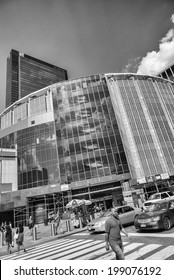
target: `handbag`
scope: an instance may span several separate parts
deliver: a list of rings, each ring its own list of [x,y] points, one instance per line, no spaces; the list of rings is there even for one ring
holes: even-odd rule
[[[16,233],[15,232],[14,239],[18,239],[19,235],[20,234]]]

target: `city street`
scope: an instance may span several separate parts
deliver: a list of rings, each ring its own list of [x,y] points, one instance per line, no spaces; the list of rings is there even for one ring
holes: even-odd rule
[[[90,234],[87,230],[82,232],[76,233],[60,239],[56,239],[49,242],[47,241],[43,244],[37,245],[33,247],[28,248],[26,253],[21,252],[20,254],[14,253],[10,255],[3,256],[1,259],[4,260],[16,260],[21,259],[25,260],[29,259],[44,260],[54,260],[58,259],[67,260],[114,260],[114,255],[112,251],[105,251],[104,233],[100,233]],[[169,231],[159,231],[155,232],[151,231],[145,232],[137,232],[133,225],[125,228],[132,238],[132,242],[129,241],[127,237],[123,236],[125,256],[127,260],[144,260],[142,259],[151,260],[174,260],[174,247],[173,243],[174,233],[174,227]]]

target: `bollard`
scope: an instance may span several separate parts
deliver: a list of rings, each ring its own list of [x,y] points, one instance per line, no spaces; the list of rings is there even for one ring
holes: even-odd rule
[[[59,229],[60,227],[60,233],[63,234],[62,224],[62,220],[60,220]]]
[[[90,215],[90,221],[94,220],[93,219],[92,215]]]
[[[37,239],[37,227],[35,225],[32,229],[33,242],[34,241],[38,240]]]
[[[4,232],[0,232],[0,247],[3,246],[4,246]]]
[[[51,223],[51,236],[55,236],[56,234],[56,224],[55,223]]]
[[[79,218],[79,223],[81,229],[82,227],[82,220],[80,216]]]
[[[70,225],[69,220],[66,220],[66,227],[68,233],[70,230]]]

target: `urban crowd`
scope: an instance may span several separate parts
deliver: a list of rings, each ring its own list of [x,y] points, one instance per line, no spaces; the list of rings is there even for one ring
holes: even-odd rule
[[[15,248],[15,244],[17,247],[17,251],[19,254],[22,249],[25,252],[27,252],[24,245],[24,228],[22,224],[20,222],[17,227],[18,228],[13,229],[12,226],[11,222],[5,222],[1,224],[0,229],[0,230],[2,237],[1,239],[3,244],[1,245],[6,245],[7,247],[7,253],[10,254],[12,253],[12,248],[16,249]],[[30,223],[29,225],[29,229],[31,229]]]

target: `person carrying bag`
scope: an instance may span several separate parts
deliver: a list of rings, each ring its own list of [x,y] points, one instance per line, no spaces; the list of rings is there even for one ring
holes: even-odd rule
[[[16,235],[16,241],[18,252],[19,254],[20,252],[21,246],[23,250],[25,252],[27,252],[25,248],[23,243],[24,241],[24,228],[20,223],[18,227],[16,230],[15,237]]]
[[[34,222],[32,217],[31,215],[28,222],[28,226],[30,231],[30,235],[32,235],[32,231],[34,226]]]
[[[7,224],[5,231],[5,239],[7,246],[7,253],[10,254],[11,254],[12,240],[12,231],[9,225]]]

